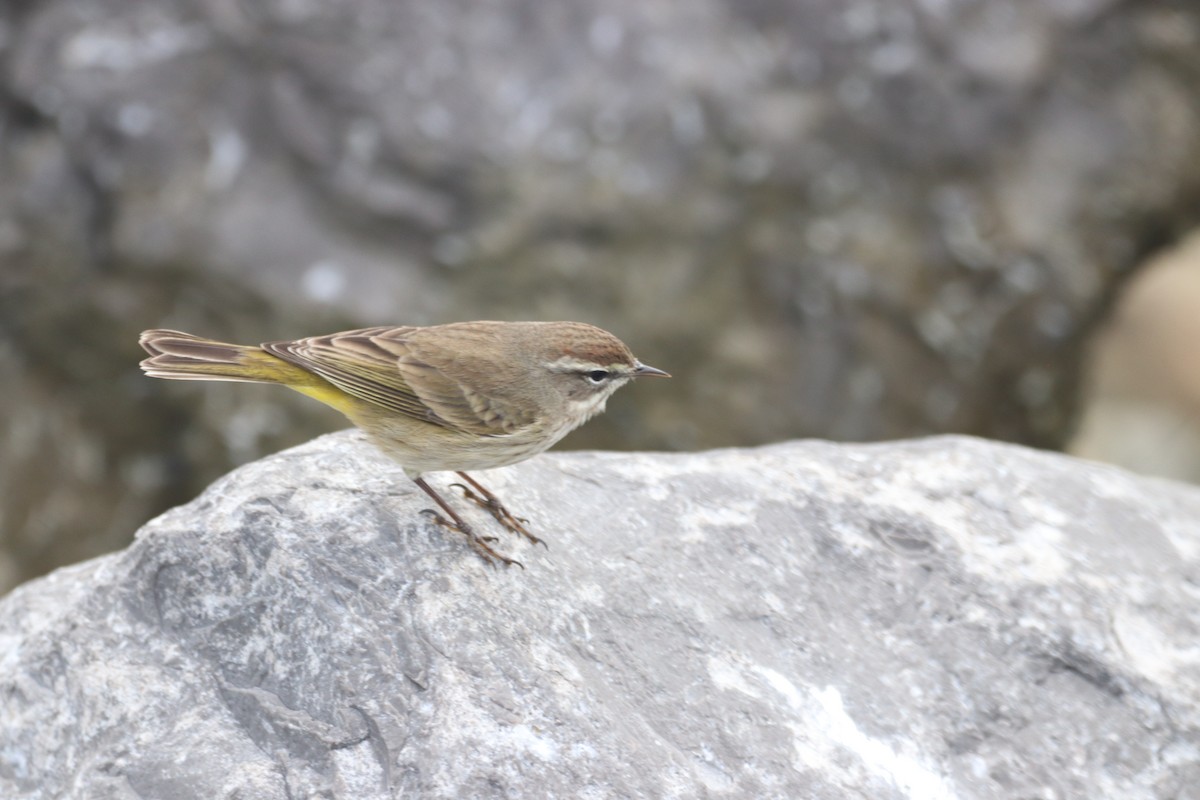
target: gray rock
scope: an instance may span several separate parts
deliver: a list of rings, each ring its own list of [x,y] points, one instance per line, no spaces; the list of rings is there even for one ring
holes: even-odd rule
[[[425,0],[48,0],[0,3],[0,377],[1,461],[14,465],[0,480],[0,587],[121,545],[137,523],[191,495],[230,467],[329,430],[319,411],[284,393],[239,392],[188,404],[184,393],[141,385],[135,336],[144,327],[173,327],[253,342],[362,326],[485,318],[567,318],[599,323],[680,376],[674,383],[573,436],[581,447],[691,450],[808,435],[863,441],[955,431],[1050,447],[1062,446],[1072,426],[1081,342],[1146,252],[1194,222],[1200,174],[1200,5],[1177,0],[1004,2],[847,0],[579,0],[547,11],[545,1],[436,2]]]
[[[1196,798],[1200,780],[1200,491],[1058,456],[963,437],[852,447],[812,442],[684,455],[579,453],[552,455],[487,474],[488,482],[550,542],[547,550],[503,534],[498,544],[527,568],[489,569],[459,538],[418,514],[428,501],[355,432],[331,435],[232,472],[194,501],[147,524],[126,551],[65,569],[21,587],[0,603],[0,796],[7,798],[761,797],[766,798]],[[481,512],[467,512],[488,533],[497,527]]]

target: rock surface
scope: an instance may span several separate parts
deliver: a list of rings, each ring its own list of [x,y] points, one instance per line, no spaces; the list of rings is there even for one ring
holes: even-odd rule
[[[683,455],[574,453],[547,456],[488,474],[488,483],[550,541],[548,551],[504,535],[497,544],[527,567],[494,570],[418,512],[428,504],[394,467],[354,433],[331,435],[232,472],[194,501],[147,524],[128,550],[65,569],[21,587],[0,603],[0,796],[8,798],[634,798],[1197,798],[1200,779],[1200,491],[1062,457],[960,437],[855,447],[811,442]],[[482,512],[467,512],[488,533],[495,528]]]
[[[637,405],[597,420],[572,438],[578,446],[687,450],[807,436],[867,440],[954,431],[1049,447],[1062,445],[1071,424],[1080,341],[1140,257],[1195,219],[1200,175],[1200,6],[1178,0],[898,3],[893,0],[579,0],[548,11],[543,0],[432,3],[425,0],[47,0],[0,3],[0,385],[0,461],[14,465],[0,477],[0,592],[22,578],[120,546],[137,523],[189,496],[231,467],[329,429],[318,411],[286,393],[234,392],[218,400],[144,384],[134,366],[140,329],[169,326],[254,342],[366,325],[482,318],[570,318],[599,323],[680,377]]]

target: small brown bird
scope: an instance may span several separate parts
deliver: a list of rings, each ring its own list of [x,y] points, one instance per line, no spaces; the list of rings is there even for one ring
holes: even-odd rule
[[[369,436],[453,521],[431,511],[437,523],[463,533],[487,562],[520,563],[498,553],[481,537],[428,485],[422,473],[453,470],[469,485],[457,484],[468,498],[489,511],[504,527],[537,543],[541,541],[466,471],[506,466],[543,452],[604,408],[612,393],[635,377],[670,375],[639,362],[619,339],[600,328],[577,322],[513,322],[477,321],[426,327],[378,327],[255,346],[228,344],[172,330],[144,331],[138,341],[151,356],[140,364],[147,375],[170,379],[279,383],[337,409]]]

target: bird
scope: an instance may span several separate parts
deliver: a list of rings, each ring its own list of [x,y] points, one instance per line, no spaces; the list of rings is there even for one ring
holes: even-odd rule
[[[146,375],[157,378],[280,384],[335,408],[365,433],[370,441],[400,465],[404,472],[446,515],[427,509],[437,524],[465,535],[473,549],[489,564],[524,565],[491,547],[496,538],[480,536],[424,479],[427,472],[454,471],[465,483],[455,485],[467,499],[487,510],[505,529],[545,545],[526,528],[527,519],[517,517],[468,472],[516,464],[544,451],[604,409],[610,396],[638,376],[670,377],[668,372],[642,364],[619,338],[603,329],[581,322],[470,321],[428,326],[374,327],[257,345],[232,344],[173,330],[144,330],[138,342],[151,355],[139,364]]]

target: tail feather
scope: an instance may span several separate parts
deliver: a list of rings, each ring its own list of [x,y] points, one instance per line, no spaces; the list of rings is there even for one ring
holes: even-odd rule
[[[142,361],[140,366],[147,375],[159,378],[183,380],[211,380],[302,385],[311,382],[313,375],[266,352],[259,347],[230,344],[171,330],[150,330],[142,333],[138,341],[151,357]]]

